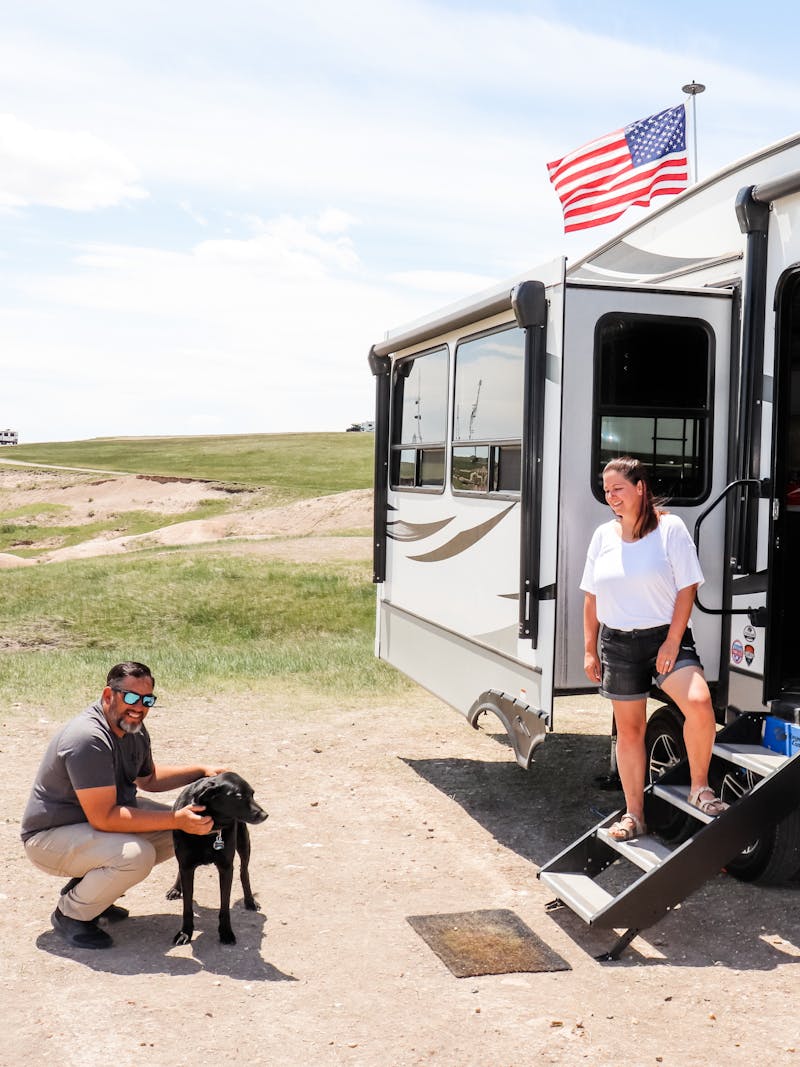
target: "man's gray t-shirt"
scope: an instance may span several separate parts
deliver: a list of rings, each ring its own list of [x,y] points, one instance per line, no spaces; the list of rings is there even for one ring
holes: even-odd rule
[[[21,823],[22,841],[43,830],[88,821],[76,795],[76,790],[116,785],[118,805],[137,806],[135,778],[149,775],[153,769],[149,734],[143,725],[138,733],[116,737],[107,723],[101,704],[97,702],[70,721],[53,737],[42,760]]]

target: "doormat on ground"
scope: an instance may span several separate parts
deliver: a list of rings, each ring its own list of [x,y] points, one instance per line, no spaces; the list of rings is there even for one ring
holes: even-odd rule
[[[500,909],[438,915],[408,917],[408,922],[457,978],[520,972],[539,972],[571,970],[570,966],[525,925],[515,913],[509,910]]]

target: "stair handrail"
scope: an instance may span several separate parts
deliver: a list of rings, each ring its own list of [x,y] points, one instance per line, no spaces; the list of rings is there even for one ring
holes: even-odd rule
[[[769,495],[769,479],[739,478],[727,484],[709,507],[705,509],[697,519],[694,528],[694,541],[699,557],[700,547],[700,527],[705,520],[727,496],[734,489],[740,486],[749,486],[756,487],[759,491],[759,496]],[[730,608],[720,608],[716,609],[707,607],[700,601],[699,595],[695,594],[695,604],[701,612],[713,615],[726,615],[745,614],[751,616],[760,609],[756,607],[751,607],[738,609]]]

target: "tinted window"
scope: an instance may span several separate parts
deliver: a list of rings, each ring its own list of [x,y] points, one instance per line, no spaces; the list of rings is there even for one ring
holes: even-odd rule
[[[459,344],[456,353],[455,393],[454,402],[454,442],[477,440],[481,441],[520,438],[522,425],[524,338],[524,331],[514,328]]]
[[[456,350],[451,484],[454,490],[462,492],[520,492],[520,443],[522,432],[525,337],[522,330],[512,326],[460,343]]]
[[[601,470],[611,458],[628,454],[643,461],[651,471],[654,491],[677,503],[695,503],[708,495],[710,466],[711,334],[705,325],[695,320],[613,314],[602,317],[596,330],[594,468],[596,476],[594,491],[601,500]]]
[[[425,442],[445,443],[446,437],[448,381],[447,350],[441,349],[434,352],[398,363],[396,368],[395,385],[395,410],[399,425],[396,444],[419,444]]]
[[[445,445],[447,433],[448,391],[448,349],[443,347],[399,362],[394,366],[392,405],[392,455],[390,477],[392,486],[407,488],[443,488],[445,475]]]

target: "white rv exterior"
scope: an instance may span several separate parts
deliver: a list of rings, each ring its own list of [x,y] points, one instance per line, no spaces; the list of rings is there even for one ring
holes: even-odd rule
[[[800,722],[800,626],[793,621],[800,598],[800,522],[800,134],[745,159],[691,189],[575,264],[557,259],[508,284],[387,335],[369,354],[376,380],[375,577],[378,592],[375,652],[475,722],[486,711],[501,718],[523,767],[553,724],[553,696],[584,690],[581,577],[589,538],[606,513],[598,472],[610,456],[631,453],[643,458],[691,531],[699,521],[699,552],[706,579],[692,621],[719,719],[777,707]]]

